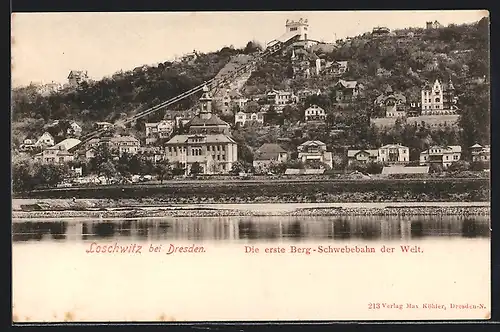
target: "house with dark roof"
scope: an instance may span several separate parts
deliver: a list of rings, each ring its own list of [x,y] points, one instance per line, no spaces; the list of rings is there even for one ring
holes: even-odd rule
[[[438,164],[445,168],[451,165],[452,163],[461,159],[461,153],[462,151],[461,146],[439,146],[438,145],[429,147],[429,149],[425,150],[420,153],[420,166],[427,165]]]
[[[44,132],[38,139],[35,144],[35,145],[43,147],[52,146],[55,144],[55,140],[53,136],[48,132]]]
[[[305,142],[298,146],[297,150],[298,152],[298,159],[305,163],[312,161],[317,161],[329,166],[331,168],[333,167],[333,163],[332,152],[327,151],[327,147],[325,143],[317,140],[311,140]]]
[[[318,96],[321,94],[321,90],[320,89],[316,90],[314,90],[306,88],[306,89],[299,90],[297,93],[298,100],[301,102],[305,101],[305,100],[307,97],[315,95]]]
[[[159,122],[149,123],[145,123],[146,139],[146,145],[150,145],[156,143],[160,139],[165,139],[169,138],[173,131],[175,126],[175,120],[169,119],[165,119]]]
[[[286,162],[288,159],[288,152],[279,145],[274,143],[265,143],[255,152],[254,157],[253,165],[257,173],[266,173],[271,165]]]
[[[363,163],[374,162],[378,161],[378,150],[376,149],[362,149],[358,150],[348,150],[347,152],[348,160],[348,164],[350,165],[355,162]]]
[[[293,91],[273,90],[269,91],[266,95],[267,101],[270,105],[280,106],[284,106],[290,104],[296,103],[298,101],[298,97],[294,95]]]
[[[345,73],[347,72],[348,66],[348,61],[332,61],[334,62],[329,62],[325,64],[321,71],[323,73],[328,75],[329,74],[335,77],[337,77],[341,76]]]
[[[340,79],[334,86],[335,92],[335,100],[340,103],[347,103],[352,101],[356,99],[359,95],[363,86],[356,81],[349,81]]]
[[[385,113],[385,117],[401,117],[406,116],[406,105],[407,101],[405,96],[403,94],[394,92],[389,84],[383,93],[376,98],[374,102],[375,106],[383,108]]]
[[[350,164],[355,161],[363,163],[372,162],[379,162],[390,165],[403,165],[409,163],[410,160],[409,155],[409,148],[398,144],[388,144],[376,149],[352,150],[348,150],[348,163]]]
[[[198,163],[200,166],[203,174],[207,174],[228,173],[232,168],[233,163],[237,162],[237,143],[230,135],[230,127],[228,123],[220,119],[217,115],[212,113],[212,97],[208,92],[208,88],[204,86],[204,92],[200,100],[200,108],[198,114],[187,123],[188,133],[181,135],[176,135],[169,140],[165,145],[165,155],[168,160],[177,164],[177,166],[184,169],[187,176],[190,172],[193,164]]]
[[[41,152],[35,155],[34,158],[35,161],[48,164],[56,164],[65,163],[74,160],[74,155],[67,151],[64,145],[56,145],[45,149]]]
[[[126,153],[132,155],[137,154],[140,146],[140,141],[136,138],[132,136],[115,136],[113,137],[108,137],[94,138],[90,140],[86,143],[84,151],[87,158],[92,158],[95,154],[96,149],[100,146],[104,145],[108,147],[111,152],[116,155],[121,156]]]

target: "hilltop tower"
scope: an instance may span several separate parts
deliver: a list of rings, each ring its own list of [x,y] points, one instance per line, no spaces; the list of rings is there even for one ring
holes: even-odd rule
[[[300,35],[299,40],[307,40],[309,26],[308,21],[309,20],[301,18],[297,21],[287,19],[286,24],[286,33],[294,32],[298,32]]]

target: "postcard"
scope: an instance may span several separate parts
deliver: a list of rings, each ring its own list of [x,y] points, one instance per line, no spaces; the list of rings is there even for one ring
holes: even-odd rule
[[[12,310],[14,323],[37,322],[357,321],[486,320],[491,317],[490,255],[490,92],[489,12],[485,10],[445,10],[437,11],[172,12],[84,13],[12,13],[12,106],[11,110],[12,200]]]

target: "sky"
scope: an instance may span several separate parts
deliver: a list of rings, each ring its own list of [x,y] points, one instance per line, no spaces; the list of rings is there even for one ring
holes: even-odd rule
[[[218,50],[225,46],[244,47],[248,41],[255,40],[264,44],[282,35],[285,31],[285,20],[303,18],[309,20],[309,35],[311,39],[329,42],[370,31],[374,26],[385,26],[391,29],[411,27],[425,27],[425,21],[438,20],[442,25],[472,23],[488,15],[487,11],[450,10],[444,11],[365,11],[247,12],[159,12],[113,13],[12,13],[12,86],[19,86],[33,83],[66,83],[69,70],[87,70],[90,78],[97,80],[121,70],[126,71],[142,65],[163,62],[196,50],[205,53]]]

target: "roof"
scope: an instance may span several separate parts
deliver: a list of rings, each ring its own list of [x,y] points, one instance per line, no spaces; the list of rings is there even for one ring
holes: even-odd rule
[[[85,71],[77,70],[71,70],[68,76],[68,78],[69,78],[82,75],[86,75],[87,73]]]
[[[312,105],[312,106],[306,109],[305,111],[307,112],[307,111],[312,109],[313,110],[320,110],[324,111],[324,109],[316,105]]]
[[[81,143],[81,141],[77,139],[73,138],[68,138],[56,144],[55,146],[61,146],[68,150],[77,145]]]
[[[482,148],[482,146],[481,145],[476,143],[476,145],[475,143],[472,147],[471,145],[471,148]]]
[[[299,33],[294,31],[290,31],[282,35],[276,39],[268,43],[268,46],[274,45],[277,42],[285,42],[295,36],[299,35]]]
[[[211,114],[210,118],[206,119],[201,118],[198,114],[192,119],[189,122],[189,126],[213,126],[220,125],[229,126],[228,123],[220,119],[217,115],[213,114]]]
[[[293,94],[293,93],[289,91],[277,90],[273,89],[273,90],[267,93],[267,95],[274,94],[285,95],[289,95]]]
[[[378,96],[375,101],[376,104],[379,104],[386,101],[388,99],[393,98],[397,100],[401,100],[404,103],[406,103],[406,98],[403,94],[399,93],[392,93],[388,94],[383,94]]]
[[[131,141],[138,142],[140,141],[136,138],[132,136],[114,136],[116,137],[112,137],[110,140],[114,142],[120,142]]]
[[[325,146],[326,144],[318,140],[313,140],[315,141],[309,140],[311,141],[307,141],[301,144],[300,146],[304,146],[302,147],[314,145]]]
[[[382,149],[395,148],[399,148],[408,149],[408,147],[398,144],[389,144],[385,145],[379,148]]]
[[[48,132],[44,132],[40,137],[45,136],[43,135],[47,135],[50,136],[52,138],[54,137]]]
[[[72,156],[72,154],[67,151],[63,150],[59,150],[61,151],[58,151],[57,156]]]
[[[353,81],[339,80],[336,85],[341,85],[345,88],[352,89],[357,88],[355,87],[359,84],[358,83],[357,81]]]
[[[431,149],[440,149],[447,150],[448,153],[461,153],[462,149],[461,146],[442,146],[434,145],[436,146],[432,146],[427,150],[422,151],[421,154],[429,153],[427,152]]]
[[[359,153],[363,152],[367,153],[371,156],[374,157],[378,156],[378,150],[374,149],[367,149],[363,150],[348,150],[348,157],[354,157]]]
[[[395,174],[425,174],[429,173],[429,166],[414,166],[410,167],[400,166],[387,166],[382,169],[382,173],[380,173],[384,175]]]
[[[205,137],[207,139],[202,143],[236,143],[232,138],[227,135],[222,134],[218,134],[196,135],[190,135],[184,134],[182,135],[177,135],[170,139],[166,144],[166,145],[175,144],[185,144],[190,137],[201,136]]]
[[[279,145],[274,143],[264,143],[257,151],[258,152],[275,153],[279,153],[288,152]]]

